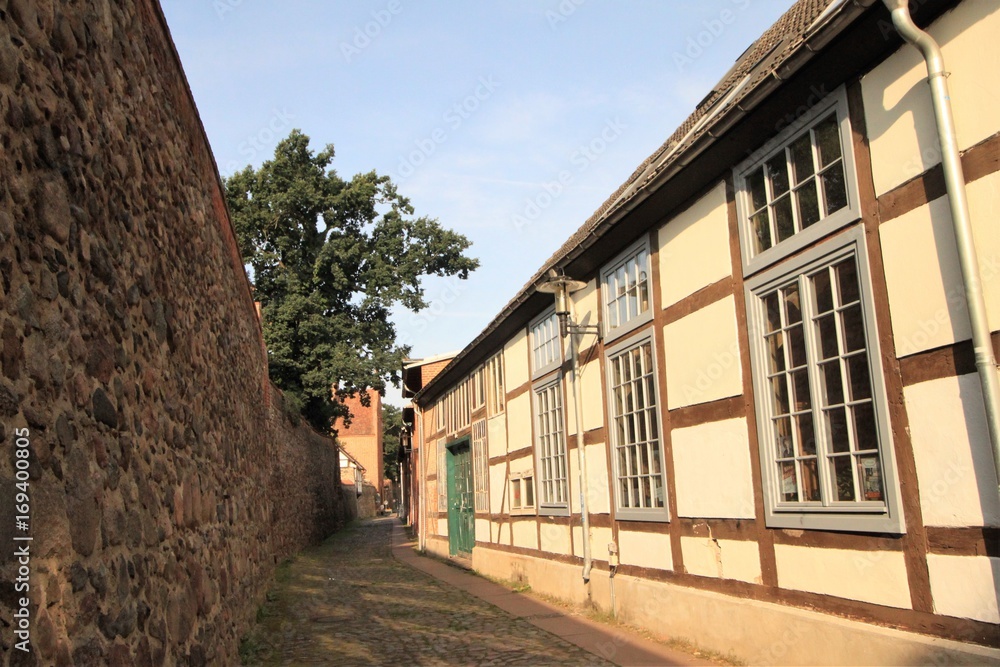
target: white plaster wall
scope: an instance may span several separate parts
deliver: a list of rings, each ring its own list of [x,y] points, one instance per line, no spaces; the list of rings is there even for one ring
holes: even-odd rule
[[[587,282],[586,286],[571,295],[574,321],[583,325],[594,325],[598,323],[600,303],[598,299],[597,281],[595,279]],[[580,349],[585,349],[596,343],[598,338],[593,334],[587,334],[580,337]],[[570,339],[567,337],[562,340],[564,359],[569,359]]]
[[[971,338],[971,332],[947,196],[942,197],[879,226],[891,317],[897,356],[901,357]],[[1000,173],[993,173],[967,185],[970,212],[991,330],[1000,330],[1000,235],[996,227],[1000,211]]]
[[[628,531],[626,525],[621,526],[618,535],[619,558],[622,564],[667,570],[673,570],[672,552],[666,523],[662,532],[646,532]]]
[[[585,445],[587,460],[588,496],[587,494],[589,512],[593,514],[610,514],[610,496],[608,486],[608,474],[606,448],[604,443]]]
[[[748,665],[900,665],[923,664],[968,666],[1000,663],[1000,650],[888,628],[815,611],[737,597],[619,574],[615,577],[618,619],[662,636],[682,638],[699,647],[731,655]],[[488,549],[475,549],[473,553],[473,565],[477,571],[492,577],[529,583],[534,591],[552,595],[572,604],[584,604],[591,601],[605,609],[609,602],[607,574],[594,569],[589,590],[581,583],[580,566]]]
[[[754,518],[755,514],[747,421],[744,417],[708,423],[671,431],[671,437],[675,470],[677,501],[677,515],[685,517],[710,518]]]
[[[489,519],[475,518],[475,538],[477,542],[490,542],[490,531],[491,527]]]
[[[681,545],[685,569],[688,573],[702,576],[731,579],[760,584],[762,580],[758,546],[756,542],[681,536]]]
[[[941,158],[924,62],[916,47],[905,45],[861,79],[867,127],[869,136],[876,194],[880,195],[939,163]],[[1000,131],[1000,39],[1000,4],[991,0],[968,0],[935,21],[927,30],[941,45],[946,66],[950,74],[948,82],[960,149],[965,149]],[[894,32],[887,20],[886,30]]]
[[[1000,595],[1000,559],[987,557],[969,557],[928,554],[927,559],[934,609],[935,613],[993,623],[1000,623],[1000,611],[997,606]]]
[[[708,402],[742,394],[742,367],[738,345],[735,300],[733,296],[728,296],[664,327],[664,336],[668,409]]]
[[[488,453],[491,458],[504,455],[507,450],[507,433],[506,418],[505,414],[501,414],[487,420],[487,433]]]
[[[489,486],[490,494],[490,510],[492,514],[501,514],[509,510],[509,491],[507,488],[506,465],[502,464],[490,465],[490,482]]]
[[[444,537],[448,536],[448,523],[446,518],[437,518],[437,530],[436,534]]]
[[[572,554],[572,542],[570,526],[550,523],[543,519],[539,519],[540,525],[540,539],[539,548],[543,551],[569,555]]]
[[[610,528],[590,526],[592,559],[606,561],[608,558],[608,544],[613,542],[613,535]],[[583,532],[581,525],[574,525],[572,528],[572,534],[574,553],[582,557],[583,553],[583,542],[582,538]]]
[[[506,410],[507,414],[507,449],[512,451],[532,445],[531,400],[532,396],[531,392],[526,392],[507,402]]]
[[[716,187],[666,224],[658,232],[659,273],[663,308],[667,307],[703,288],[731,275],[732,269],[730,250],[728,216],[724,182],[720,182]]]
[[[775,544],[778,584],[780,588],[806,591],[901,608],[912,608],[903,552],[880,551],[859,551],[796,546]]]
[[[522,329],[504,345],[505,380],[507,392],[513,391],[529,380],[527,329]]]
[[[511,545],[511,526],[510,521],[502,524],[497,524],[497,534],[496,543],[507,545]]]
[[[534,519],[528,520],[514,520],[511,522],[513,538],[513,546],[534,549],[538,549],[538,535],[536,523]]]
[[[925,525],[954,527],[975,526],[1000,526],[1000,500],[996,494],[997,482],[990,449],[979,378],[976,373],[962,376],[929,381],[904,388],[904,399],[908,416],[918,479],[922,515]]]
[[[585,432],[604,426],[603,386],[601,379],[601,360],[599,356],[595,359],[581,366],[581,400],[583,407],[583,428]],[[574,388],[572,382],[572,373],[564,375],[566,386],[566,395],[565,410],[567,434],[573,436],[576,432]]]

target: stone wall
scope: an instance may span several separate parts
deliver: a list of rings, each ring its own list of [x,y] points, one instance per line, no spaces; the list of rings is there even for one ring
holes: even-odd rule
[[[345,504],[344,516],[348,521],[370,519],[377,516],[376,490],[370,483],[364,482],[360,497],[357,493],[355,485],[342,485],[342,497]]]
[[[0,442],[0,642],[3,664],[89,665],[236,664],[238,644],[266,590],[275,562],[332,531],[343,516],[335,445],[285,414],[279,394],[269,386],[259,326],[210,149],[156,0],[0,0]],[[12,545],[30,546],[30,654],[16,649],[12,618],[24,593],[14,588],[18,566]],[[16,488],[15,435],[26,431],[29,442],[30,532],[17,531],[12,513]],[[34,541],[14,543],[13,537],[30,535]]]

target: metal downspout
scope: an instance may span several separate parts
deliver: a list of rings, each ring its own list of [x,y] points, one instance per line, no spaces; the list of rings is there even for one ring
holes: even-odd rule
[[[942,164],[959,256],[971,326],[976,365],[981,383],[988,429],[998,484],[997,492],[1000,496],[1000,381],[993,351],[982,282],[968,207],[964,175],[958,146],[947,81],[948,75],[940,48],[933,38],[914,24],[909,12],[907,0],[882,0],[891,13],[894,26],[901,37],[920,51],[925,60],[942,154]]]
[[[588,502],[589,491],[583,430],[582,409],[582,393],[580,376],[578,332],[571,332],[571,354],[573,361],[574,405],[579,472],[582,539],[584,554],[584,562],[582,577],[585,583],[589,582],[592,568],[592,562],[589,509]]]
[[[418,522],[418,545],[421,552],[426,551],[426,459],[427,449],[424,440],[423,418],[422,409],[414,403],[415,411],[415,419],[417,420],[418,440],[419,445],[418,454],[420,471],[419,474],[419,494],[418,505],[419,509],[417,518]]]

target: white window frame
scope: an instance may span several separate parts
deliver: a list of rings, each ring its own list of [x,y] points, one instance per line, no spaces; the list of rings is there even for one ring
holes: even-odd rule
[[[653,329],[646,329],[606,349],[605,354],[607,394],[609,422],[609,442],[611,450],[613,477],[612,494],[614,498],[616,518],[621,520],[670,521],[670,512],[666,470],[666,454],[662,421],[662,393],[659,388],[657,351]],[[660,460],[660,482],[663,493],[663,507],[638,508],[621,506],[619,491],[620,467],[618,452],[619,444],[615,420],[615,404],[612,360],[623,354],[648,343],[650,347],[652,366],[652,376],[656,402],[653,410]]]
[[[486,385],[485,381],[486,371],[485,366],[480,366],[472,375],[470,379],[471,386],[470,399],[471,410],[474,411],[478,410],[484,406],[486,402]]]
[[[766,525],[771,527],[889,533],[902,534],[905,528],[884,379],[864,231],[863,227],[856,226],[809,250],[748,280],[745,284],[760,459],[763,479]],[[856,260],[873,406],[878,434],[884,502],[856,501],[830,503],[782,501],[773,448],[772,409],[768,384],[767,350],[764,336],[766,315],[761,297],[795,278],[836,263],[853,255]],[[819,406],[819,370],[813,352],[808,352],[812,406]],[[816,446],[820,476],[828,475],[825,440],[821,436]],[[815,349],[814,330],[805,324],[810,311],[802,307],[807,349]],[[799,297],[804,305],[811,295],[807,293]],[[815,430],[819,431],[819,420],[814,418]],[[831,489],[829,480],[824,488]]]
[[[470,384],[468,379],[459,384],[455,390],[457,404],[456,409],[456,415],[455,432],[459,432],[470,426],[471,417],[470,400]]]
[[[539,514],[568,516],[570,512],[570,466],[567,440],[566,413],[562,392],[562,373],[551,380],[532,387],[532,414],[534,419],[535,461],[535,469],[537,473],[535,487],[535,499]],[[559,401],[557,418],[559,430],[556,444],[562,451],[549,456],[543,456],[541,438],[552,433],[542,433],[542,415],[539,409],[540,393],[552,391]],[[560,456],[564,464],[561,478],[555,476],[553,480],[557,486],[561,482],[563,486],[562,492],[563,500],[547,499],[545,491],[545,461],[554,457],[558,460]]]
[[[487,444],[487,424],[486,419],[480,419],[472,424],[471,446],[472,452],[474,499],[474,511],[488,513],[490,509],[489,504],[489,456]]]
[[[620,337],[647,323],[653,319],[652,262],[648,237],[644,235],[641,239],[619,254],[601,270],[601,305],[605,330],[604,337],[607,342]],[[617,275],[617,271],[630,261],[637,258],[640,253],[645,253],[645,268],[647,299],[647,307],[645,311],[638,313],[630,319],[611,328],[610,310],[612,293],[610,282]],[[621,295],[615,295],[614,301],[616,304]]]
[[[436,431],[439,432],[445,429],[447,424],[446,417],[446,412],[445,408],[447,396],[441,396],[435,405]]]
[[[504,357],[504,353],[502,349],[488,360],[485,367],[487,414],[491,417],[504,413],[506,400]]]
[[[846,90],[843,86],[829,95],[734,168],[734,180],[744,276],[748,276],[817,241],[838,229],[861,218],[861,213]],[[748,175],[810,130],[831,111],[835,111],[837,116],[847,199],[846,206],[782,241],[776,242],[769,248],[757,254],[753,252],[753,231],[749,218],[752,208],[747,180]]]
[[[558,319],[555,314],[554,307],[548,309],[541,315],[532,320],[529,326],[529,342],[532,379],[536,379],[560,368],[563,361],[563,343],[560,335]],[[555,348],[556,354],[554,358],[549,359],[546,353],[540,365],[538,357],[541,350],[550,350]],[[546,338],[539,340],[543,331],[545,331]],[[553,332],[551,336],[547,335],[549,331]]]
[[[510,514],[514,516],[533,515],[537,514],[536,507],[537,498],[535,494],[534,479],[534,472],[529,470],[511,474],[509,478],[510,488]],[[527,503],[527,489],[531,488],[531,502]],[[515,498],[519,499],[515,505]]]

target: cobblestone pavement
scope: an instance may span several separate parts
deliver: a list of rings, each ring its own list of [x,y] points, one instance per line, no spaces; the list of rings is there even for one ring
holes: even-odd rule
[[[241,652],[251,665],[611,665],[604,660],[486,602],[417,571],[392,557],[390,539],[394,517],[350,526],[319,546],[305,551],[278,571],[277,584],[259,615],[260,621],[244,643]]]

